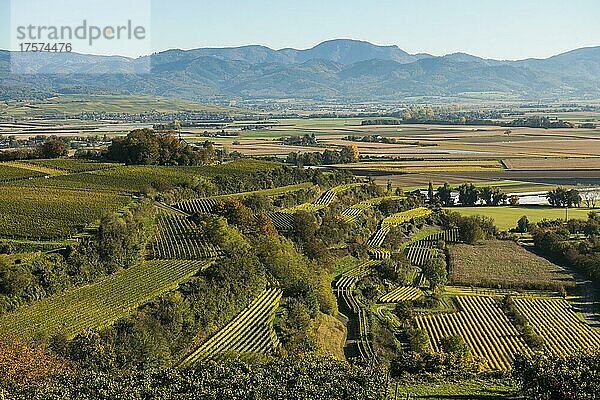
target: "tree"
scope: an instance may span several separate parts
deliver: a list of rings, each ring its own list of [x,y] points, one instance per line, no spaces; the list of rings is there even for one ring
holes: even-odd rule
[[[433,182],[431,181],[429,181],[428,190],[428,200],[430,204],[434,204],[434,199],[435,195],[434,191]]]
[[[485,233],[481,227],[474,218],[464,218],[459,225],[459,235],[462,242],[473,245],[479,242],[485,238]]]
[[[290,232],[292,237],[296,240],[300,242],[307,243],[313,240],[313,238],[318,228],[317,222],[315,218],[311,213],[304,211],[299,211],[294,213],[292,218]]]
[[[548,192],[547,195],[548,201],[551,206],[560,207],[565,207],[569,208],[573,207],[577,207],[581,204],[582,198],[579,193],[576,189],[567,190],[563,187],[559,187],[555,189]]]
[[[534,353],[530,355],[518,355],[514,361],[512,374],[521,390],[520,391],[529,399],[577,400],[596,399],[600,389],[600,380],[596,378],[600,372],[600,352],[596,350],[580,352],[564,356],[541,353]]]
[[[581,195],[580,195],[578,190],[574,189],[572,189],[566,192],[566,206],[570,208],[573,207],[579,207],[581,203],[582,199]]]
[[[486,205],[491,206],[495,206],[499,205],[503,203],[507,200],[507,195],[503,193],[501,189],[497,187],[484,187],[480,193],[480,198]]]
[[[454,205],[454,201],[452,198],[452,191],[451,186],[447,183],[443,183],[445,184],[437,189],[437,194],[440,200],[444,206],[452,206]]]
[[[436,291],[440,286],[444,286],[447,282],[447,267],[446,262],[443,258],[439,257],[433,257],[424,265],[423,270],[424,275],[430,283],[430,287],[432,291]]]
[[[41,157],[44,158],[57,158],[62,157],[67,155],[69,147],[65,142],[53,136],[53,137],[49,138],[45,143],[41,145],[40,149]]]
[[[106,154],[107,159],[133,165],[196,165],[212,163],[215,158],[215,151],[212,142],[206,142],[200,147],[189,145],[172,134],[168,132],[155,132],[154,130],[145,128],[131,131],[126,137],[118,137],[114,138]]]
[[[529,221],[527,216],[523,216],[518,220],[517,227],[517,231],[521,233],[526,233],[529,229]]]
[[[398,318],[402,324],[406,324],[410,323],[413,319],[415,315],[414,310],[409,302],[404,301],[399,303],[395,306],[394,313]]]
[[[234,225],[243,230],[252,227],[254,222],[254,218],[252,210],[236,199],[227,199],[223,200],[218,200],[216,205],[213,208],[212,213],[226,218],[229,224]]]
[[[468,357],[471,355],[471,351],[467,344],[462,336],[458,335],[453,335],[451,336],[445,337],[440,340],[440,349],[445,353],[454,354],[460,357]]]
[[[597,202],[600,195],[597,190],[587,190],[582,193],[582,198],[585,203],[587,208],[594,208],[595,210]]]
[[[515,195],[512,195],[509,199],[509,203],[511,206],[515,206],[519,205],[520,201],[520,200],[519,196]]]
[[[477,202],[479,198],[479,192],[474,185],[469,183],[466,183],[458,187],[459,195],[459,199],[460,203],[464,206],[474,206]]]
[[[481,188],[480,195],[480,197],[483,202],[487,205],[492,205],[493,192],[493,188],[488,186]]]
[[[2,262],[0,265],[0,294],[3,294],[11,296],[20,296],[24,290],[34,282],[34,277],[29,269],[24,266],[17,264],[10,265],[7,263]]]
[[[353,154],[353,160],[354,162],[358,162],[360,158],[360,152],[358,146],[355,144],[353,144],[350,146]]]
[[[501,204],[505,204],[508,198],[509,197],[498,188],[494,188],[496,189],[494,193],[493,192],[492,203],[495,207]]]

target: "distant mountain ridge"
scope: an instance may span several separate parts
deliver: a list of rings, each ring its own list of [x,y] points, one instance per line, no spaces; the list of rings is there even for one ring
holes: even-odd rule
[[[276,50],[256,45],[231,48],[204,48],[189,50],[173,49],[136,59],[75,54],[27,54],[16,59],[31,75],[9,74],[11,52],[0,51],[0,98],[5,100],[49,96],[64,93],[129,93],[168,96],[201,101],[219,101],[233,99],[303,99],[349,101],[397,100],[418,96],[460,96],[466,93],[498,93],[525,100],[546,98],[569,99],[600,98],[600,47],[581,48],[545,59],[531,59],[512,61],[486,59],[463,53],[456,53],[438,57],[426,54],[410,54],[395,46],[379,46],[366,42],[347,39],[335,39],[305,50],[287,49]],[[40,71],[61,72],[57,75],[35,75]],[[147,65],[151,67],[151,73],[141,73]]]

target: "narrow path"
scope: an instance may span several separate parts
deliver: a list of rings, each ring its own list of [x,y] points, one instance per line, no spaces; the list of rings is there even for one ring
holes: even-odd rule
[[[582,315],[588,324],[594,327],[600,327],[600,317],[597,312],[600,304],[598,300],[598,287],[590,280],[581,273],[569,270],[575,280],[580,296],[575,298],[569,298],[569,300],[577,311],[582,314]]]

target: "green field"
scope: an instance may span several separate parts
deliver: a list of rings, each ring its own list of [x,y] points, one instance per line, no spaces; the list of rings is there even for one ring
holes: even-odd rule
[[[71,290],[33,303],[14,312],[0,316],[0,330],[3,334],[26,338],[30,338],[40,334],[45,335],[65,334],[71,338],[78,333],[109,326],[119,319],[127,316],[131,311],[161,294],[174,289],[182,282],[188,279],[210,263],[206,261],[170,261],[148,261],[126,270],[101,279],[92,284]]]
[[[530,222],[538,222],[544,219],[565,219],[566,211],[562,208],[543,206],[499,206],[497,207],[456,207],[446,208],[450,211],[456,211],[466,216],[481,215],[493,218],[500,230],[508,230],[517,226],[517,221],[526,214]],[[594,210],[586,208],[575,208],[567,210],[569,218],[582,219],[586,219],[589,212]]]

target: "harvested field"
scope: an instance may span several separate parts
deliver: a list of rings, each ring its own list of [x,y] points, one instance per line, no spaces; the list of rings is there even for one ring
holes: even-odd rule
[[[560,267],[530,252],[512,241],[503,241],[491,240],[479,245],[458,244],[449,246],[449,277],[452,284],[457,285],[485,287],[519,288],[528,289],[555,289],[561,286],[569,287],[576,285],[570,274]]]
[[[505,159],[503,161],[507,168],[511,170],[567,170],[596,169],[600,169],[600,158],[521,158],[519,159]]]

